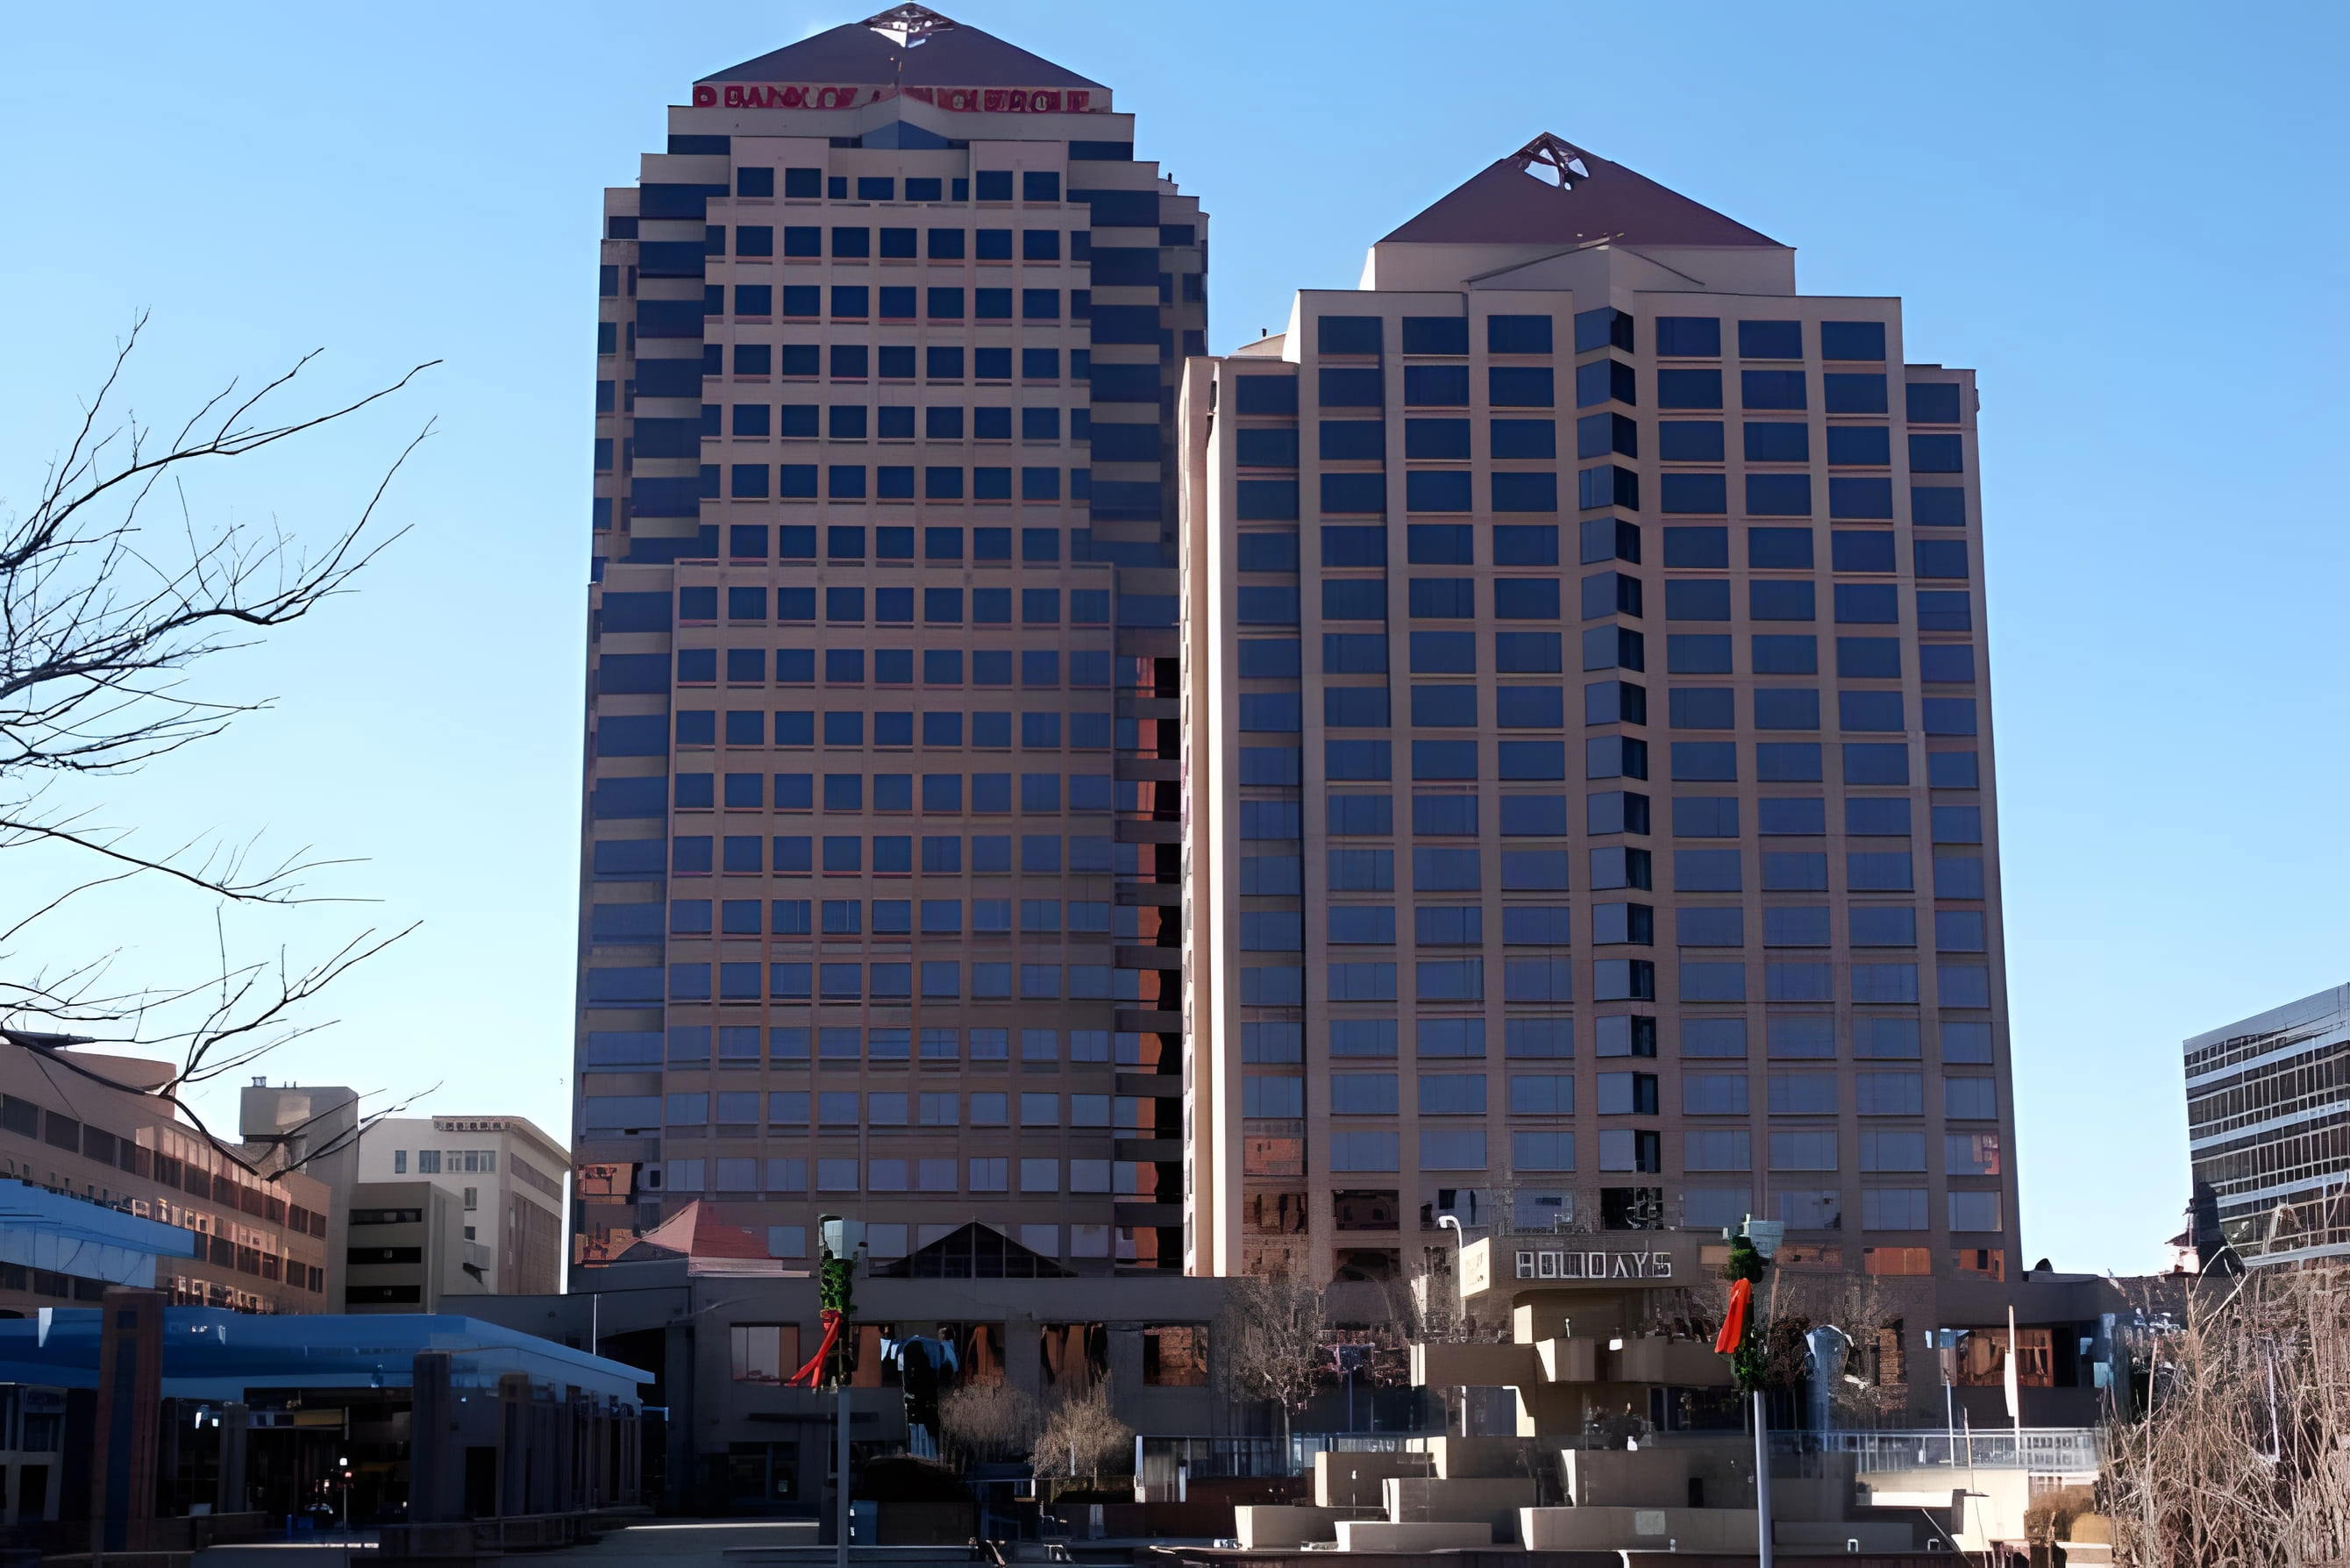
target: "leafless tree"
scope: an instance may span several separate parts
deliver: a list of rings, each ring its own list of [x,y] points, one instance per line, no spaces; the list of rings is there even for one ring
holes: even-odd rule
[[[430,428],[407,442],[369,489],[357,514],[307,547],[279,526],[198,520],[186,481],[216,464],[264,454],[349,417],[405,388],[427,365],[355,399],[290,415],[277,412],[316,353],[250,390],[233,381],[177,423],[154,426],[123,405],[125,379],[146,324],[140,318],[26,503],[0,511],[0,850],[47,852],[0,891],[0,1022],[12,1046],[51,1051],[68,1040],[170,1051],[178,1069],[155,1093],[190,1116],[183,1096],[323,1025],[308,1009],[338,980],[406,933],[366,930],[343,938],[320,958],[231,956],[223,911],[234,906],[294,906],[319,899],[308,879],[333,862],[307,851],[265,854],[257,840],[207,837],[159,846],[107,821],[88,789],[218,735],[238,716],[269,707],[269,699],[219,696],[192,684],[195,667],[300,620],[342,592],[395,536],[376,520],[390,483]],[[45,922],[75,899],[127,882],[210,902],[219,962],[201,978],[118,978],[119,950],[43,963],[24,951]]]
[[[2108,1423],[2098,1500],[2110,1521],[2117,1559],[2145,1568],[2330,1564],[2350,1559],[2350,1277],[2340,1268],[2254,1270],[2229,1287],[2209,1282],[2175,1317],[2151,1314],[2132,1337],[2150,1386],[2146,1414]]]
[[[1228,1281],[1222,1308],[1212,1333],[1214,1376],[1227,1397],[1238,1402],[1263,1402],[1277,1408],[1285,1438],[1291,1417],[1305,1407],[1326,1376],[1324,1297],[1320,1289],[1294,1272],[1241,1275]]]
[[[1103,1472],[1121,1473],[1125,1464],[1130,1464],[1135,1432],[1113,1411],[1109,1379],[1100,1379],[1054,1405],[1046,1413],[1035,1438],[1032,1456],[1033,1472],[1039,1477],[1087,1477],[1089,1485],[1098,1488]]]
[[[964,1383],[943,1395],[939,1403],[939,1429],[946,1446],[962,1462],[993,1462],[1014,1459],[1035,1449],[1042,1418],[1035,1399],[1005,1379],[982,1383]]]

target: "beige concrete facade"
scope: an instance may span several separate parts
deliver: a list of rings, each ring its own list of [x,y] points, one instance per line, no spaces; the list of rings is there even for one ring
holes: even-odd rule
[[[565,1223],[563,1183],[571,1165],[568,1149],[524,1117],[452,1114],[421,1117],[390,1117],[372,1122],[360,1136],[357,1178],[364,1184],[426,1181],[453,1199],[459,1216],[454,1241],[462,1272],[479,1290],[494,1293],[533,1294],[549,1293],[561,1287]],[[355,1199],[352,1207],[385,1207]]]
[[[1318,1279],[1448,1272],[1458,1240],[1436,1223],[1564,1232],[1558,1251],[1627,1249],[1646,1231],[1708,1236],[1750,1213],[1787,1221],[1786,1268],[1912,1282],[2001,1277],[2018,1263],[1972,373],[1906,359],[1899,301],[1796,294],[1791,251],[1596,159],[1564,190],[1537,177],[1507,159],[1373,250],[1361,291],[1300,293],[1285,333],[1188,369],[1182,399],[1185,748],[1190,831],[1191,1240],[1198,1270],[1236,1272],[1284,1255]]]
[[[341,1269],[327,1241],[336,1199],[328,1186],[301,1170],[272,1172],[268,1149],[222,1145],[175,1116],[171,1105],[149,1092],[169,1082],[172,1064],[11,1043],[0,1045],[0,1178],[193,1233],[189,1256],[156,1255],[151,1281],[12,1262],[0,1267],[0,1312],[21,1317],[44,1307],[92,1304],[109,1283],[152,1284],[176,1304],[223,1307],[247,1313],[317,1313],[334,1310]],[[18,1214],[4,1229],[10,1246],[33,1240],[42,1226]]]

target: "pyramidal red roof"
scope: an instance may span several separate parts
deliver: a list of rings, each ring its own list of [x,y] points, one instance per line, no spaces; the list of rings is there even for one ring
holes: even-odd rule
[[[696,1259],[766,1259],[769,1255],[761,1239],[746,1228],[723,1223],[709,1206],[698,1199],[688,1203],[671,1217],[640,1237],[635,1246]]]
[[[1609,239],[1664,245],[1781,247],[1779,243],[1653,181],[1544,133],[1516,153],[1493,163],[1388,235],[1381,244],[1552,244],[1567,247]]]
[[[700,79],[706,82],[740,81],[868,85],[1107,88],[976,27],[957,23],[924,6],[904,4],[860,23],[840,26]]]

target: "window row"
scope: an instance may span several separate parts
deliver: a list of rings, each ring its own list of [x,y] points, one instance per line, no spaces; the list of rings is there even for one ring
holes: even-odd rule
[[[1140,1062],[1139,1037],[1091,1029],[975,1027],[866,1028],[851,1025],[672,1025],[664,1030],[589,1031],[584,1060],[599,1067],[708,1067],[714,1060],[720,1067],[759,1065],[763,1061],[786,1068],[805,1068],[812,1063],[838,1064],[966,1062],[984,1065],[1020,1062],[1111,1064],[1115,1040],[1116,1064],[1128,1066]]]
[[[1056,502],[1063,499],[1065,470],[1049,466],[1024,466],[1015,471],[1010,467],[934,465],[779,464],[733,462],[724,465],[725,497],[731,499],[999,501],[1024,501]],[[1069,500],[1083,500],[1091,494],[1089,470],[1066,470]],[[662,482],[697,484],[699,499],[718,497],[713,483],[719,465],[707,465],[702,480]],[[653,482],[640,477],[632,483],[638,490]]]
[[[1653,351],[1660,358],[1721,358],[1723,346],[1722,319],[1710,317],[1659,317],[1653,320]],[[1814,324],[1821,358],[1830,360],[1882,361],[1887,358],[1886,324],[1877,321],[1825,320]],[[1804,359],[1806,324],[1799,320],[1740,319],[1735,322],[1737,358],[1751,359]]]
[[[1333,1058],[1396,1058],[1402,1033],[1410,1033],[1419,1057],[1482,1057],[1486,1054],[1487,1025],[1482,1017],[1420,1017],[1411,1019],[1348,1017],[1326,1021],[1328,1053]],[[1844,1024],[1846,1054],[1857,1060],[1916,1061],[1922,1057],[1923,1023],[1914,1013],[1855,1015]],[[1767,1056],[1774,1060],[1827,1060],[1838,1057],[1838,1020],[1831,1013],[1773,1012],[1765,1015],[1763,1032]],[[1679,1053],[1684,1059],[1742,1059],[1750,1054],[1745,1016],[1687,1015],[1678,1020]],[[1575,1020],[1565,1015],[1506,1019],[1503,1054],[1512,1058],[1575,1056]],[[1594,1054],[1601,1058],[1658,1056],[1660,1021],[1643,1014],[1610,1013],[1595,1018]],[[1250,1064],[1297,1064],[1304,1061],[1305,1024],[1288,1021],[1253,1021],[1242,1024],[1242,1060]],[[1950,1064],[1985,1065],[1992,1062],[1991,1025],[1977,1019],[1941,1019],[1937,1036],[1941,1061]],[[1281,1005],[1265,998],[1273,988],[1260,984],[1250,1003]],[[1302,979],[1287,1004],[1303,1005]],[[1259,971],[1243,973],[1297,975],[1299,971]]]
[[[1327,1137],[1328,1168],[1335,1173],[1396,1172],[1400,1168],[1400,1135],[1393,1130],[1334,1128]],[[1418,1134],[1418,1168],[1424,1170],[1483,1170],[1491,1168],[1488,1135],[1483,1129],[1422,1129]],[[1661,1172],[1664,1168],[1659,1134],[1618,1127],[1598,1131],[1596,1168],[1603,1172]],[[1523,1130],[1509,1134],[1508,1168],[1516,1173],[1575,1170],[1575,1133]],[[1749,1134],[1741,1128],[1690,1133],[1685,1141],[1683,1168],[1690,1173],[1752,1169]],[[1770,1133],[1767,1168],[1773,1171],[1833,1171],[1837,1169],[1835,1133]],[[1841,1194],[1830,1192],[1781,1194],[1780,1210],[1797,1230],[1841,1229]],[[1952,1231],[1996,1231],[2001,1228],[1998,1193],[1950,1192],[1947,1214]],[[1908,1189],[1892,1189],[1896,1199],[1870,1211],[1881,1222],[1866,1229],[1908,1230],[1928,1229],[1923,1206],[1909,1203]]]
[[[1064,654],[1052,649],[972,649],[926,648],[919,651],[921,684],[932,686],[1055,688],[1064,685]],[[912,649],[824,648],[789,649],[773,649],[775,680],[781,684],[815,684],[843,685],[910,685],[916,681],[917,654]],[[666,654],[602,654],[598,659],[597,691],[601,695],[668,693],[672,688],[672,657]],[[1111,684],[1112,656],[1107,650],[1072,649],[1065,657],[1067,687],[1107,689]],[[719,680],[720,649],[681,649],[674,656],[674,683],[686,686],[713,684]],[[764,670],[768,649],[724,649],[729,681],[758,682],[752,660],[733,656],[757,654],[756,669]]]
[[[896,200],[897,176],[827,176],[817,167],[788,167],[781,170],[781,194],[786,199],[820,199],[889,202]],[[978,170],[969,178],[904,177],[904,200],[912,202],[951,201],[1012,202],[1015,186],[1015,171]],[[1055,171],[1029,171],[1016,174],[1021,201],[1033,204],[1060,202],[1061,174]],[[741,167],[735,170],[734,194],[748,198],[772,198],[777,194],[778,171],[775,168]],[[663,215],[648,211],[647,216]]]
[[[590,1007],[774,1001],[788,1002],[910,1002],[918,996],[926,1000],[1073,1001],[1132,1002],[1140,996],[1138,972],[1100,965],[927,961],[920,963],[884,962],[673,963],[667,966],[589,967],[587,972],[586,1004]]]
[[[1155,1179],[1148,1168],[1106,1159],[1071,1159],[1066,1162],[1054,1158],[966,1157],[918,1158],[717,1158],[707,1170],[702,1158],[666,1161],[664,1190],[701,1192],[714,1173],[714,1190],[753,1192],[989,1193],[1136,1195],[1155,1192]],[[660,1127],[660,1117],[645,1118],[643,1097],[590,1096],[584,1102],[587,1129],[603,1133]],[[1071,1256],[1107,1256],[1107,1236],[1093,1236],[1096,1246],[1087,1246],[1087,1233],[1107,1231],[1107,1226],[1071,1226]],[[904,1232],[902,1224],[873,1228]]]
[[[1478,837],[1484,812],[1477,794],[1448,793],[1411,795],[1407,832],[1418,837]],[[1396,832],[1396,809],[1391,794],[1336,794],[1326,796],[1320,827],[1333,837],[1390,836]],[[1501,795],[1497,814],[1503,836],[1563,836],[1570,830],[1567,797],[1556,794]],[[1681,795],[1672,799],[1672,833],[1679,837],[1741,837],[1743,806],[1736,797]],[[1773,796],[1755,802],[1756,828],[1762,836],[1822,836],[1827,833],[1826,800],[1821,796]],[[1844,831],[1854,836],[1904,837],[1914,835],[1908,797],[1853,796],[1842,801]],[[1245,800],[1240,803],[1240,837],[1246,842],[1302,838],[1304,804],[1295,800]],[[1586,833],[1650,832],[1650,798],[1644,794],[1612,792],[1587,796]],[[1344,849],[1332,851],[1329,865],[1333,888],[1369,887],[1354,879],[1392,875],[1392,850]],[[1981,807],[1935,805],[1930,807],[1930,833],[1937,843],[1964,844],[1981,842]],[[1933,782],[1944,785],[1958,771],[1944,769]],[[1935,753],[1970,763],[1972,753]]]
[[[730,292],[724,285],[705,285],[702,314],[759,320],[912,321],[919,319],[935,323],[1018,319],[1058,323],[1066,317],[1077,322],[1090,318],[1090,290],[1047,287],[983,287],[844,285],[784,285],[736,283]],[[644,325],[646,306],[691,302],[639,301],[639,326]]]
[[[721,436],[860,441],[869,438],[889,441],[1012,441],[1016,426],[1020,441],[1056,442],[1062,439],[1064,410],[1055,405],[964,408],[962,404],[909,405],[736,403],[726,407],[722,429],[722,405],[704,405],[696,430],[697,440]],[[1058,379],[1056,349],[1022,349],[1024,379]],[[1070,437],[1083,441],[1090,435],[1089,409],[1067,410]],[[643,428],[650,421],[640,418],[635,424],[636,456],[692,456],[699,448],[661,454],[648,450]]]
[[[1410,938],[1417,947],[1485,945],[1488,929],[1482,906],[1419,905],[1409,910]],[[1741,906],[1701,906],[1677,909],[1671,940],[1682,948],[1739,948],[1746,945],[1746,912]],[[1853,906],[1847,912],[1847,940],[1853,948],[1915,948],[1918,944],[1917,911],[1909,905]],[[1326,940],[1333,945],[1396,945],[1399,929],[1396,907],[1348,903],[1330,906],[1325,915]],[[1763,945],[1770,947],[1830,947],[1832,942],[1829,906],[1773,906],[1763,910]],[[1512,905],[1501,909],[1500,940],[1506,945],[1566,945],[1571,940],[1567,908]],[[1592,940],[1600,944],[1655,945],[1654,909],[1641,904],[1605,904],[1592,909]],[[1985,913],[1979,910],[1934,910],[1932,932],[1939,951],[1986,951]],[[1242,893],[1277,893],[1293,877],[1296,857],[1272,857],[1276,871],[1265,875],[1243,859]],[[1801,1001],[1812,998],[1770,994],[1768,1001]],[[1793,985],[1798,976],[1780,977]]]
[[[1403,633],[1408,672],[1418,674],[1479,674],[1479,644],[1490,636],[1493,670],[1502,674],[1564,674],[1565,644],[1558,632],[1498,630],[1492,632],[1412,629]],[[1325,632],[1320,638],[1321,670],[1324,675],[1387,675],[1394,632]],[[1645,633],[1611,623],[1585,628],[1580,639],[1581,669],[1585,671],[1647,669]],[[1242,637],[1237,650],[1238,673],[1243,680],[1298,680],[1301,675],[1301,641],[1295,638]],[[1728,673],[1731,639],[1694,634],[1668,637],[1669,672]],[[1894,590],[1868,585],[1837,585],[1838,625],[1898,624]],[[1965,593],[1919,593],[1920,619],[1932,618],[1926,630],[1971,631],[1971,602]],[[1775,643],[1766,651],[1799,664],[1810,639],[1800,644]],[[1814,673],[1814,666],[1759,668],[1757,673]],[[1807,582],[1768,586],[1791,587],[1809,590]]]
[[[1055,1091],[1003,1092],[806,1091],[678,1091],[664,1096],[662,1119],[669,1127],[766,1125],[827,1127],[998,1127],[1137,1129],[1152,1126],[1156,1101],[1092,1093],[1064,1095]]]
[[[1015,368],[1044,367],[1043,360],[1029,361],[1026,348],[956,344],[887,345],[740,342],[732,347],[732,373],[734,377],[847,381],[1011,382],[1016,379],[1054,380],[1057,376],[1015,376]],[[645,397],[701,397],[702,378],[724,373],[725,345],[710,343],[700,361],[639,359],[634,393]],[[1094,374],[1089,350],[1067,349],[1068,379],[1089,379]],[[653,366],[681,366],[678,370],[655,371]]]
[[[1136,910],[1127,909],[1114,921],[1112,906],[1105,901],[972,898],[967,905],[962,898],[874,899],[735,899],[679,898],[661,903],[592,904],[589,933],[595,940],[658,941],[666,934],[682,936],[785,936],[877,934],[942,936],[978,935],[1111,935],[1115,923],[1123,936],[1137,930]]]
[[[1118,724],[1108,713],[1076,712],[1065,715],[1055,710],[1004,711],[927,711],[917,716],[914,712],[846,711],[776,711],[773,732],[775,744],[863,749],[868,742],[879,749],[911,748],[919,742],[925,749],[961,749],[967,742],[977,750],[1013,748],[1016,716],[1018,745],[1024,750],[1107,750]],[[597,752],[602,756],[667,755],[671,721],[657,715],[604,716],[597,724]],[[679,711],[673,722],[679,747],[717,744],[720,714],[708,709]],[[727,745],[767,744],[766,715],[755,711],[724,714]]]
[[[1482,772],[1483,741],[1412,741],[1409,746],[1412,782],[1474,782],[1487,775],[1509,782],[1563,780],[1567,774],[1567,742],[1492,741],[1492,771]],[[1673,742],[1670,777],[1676,782],[1738,782],[1742,749],[1750,752],[1754,780],[1766,783],[1822,783],[1824,744],[1813,742]],[[1906,785],[1911,783],[1910,749],[1905,742],[1845,742],[1839,745],[1842,782],[1848,785]],[[1390,742],[1334,740],[1324,742],[1325,780],[1333,783],[1382,782],[1395,777]],[[1586,739],[1581,776],[1587,780],[1650,777],[1649,746],[1638,737],[1612,734]],[[1304,753],[1298,746],[1242,746],[1237,750],[1236,778],[1242,785],[1299,787],[1304,782]],[[1971,700],[1927,699],[1927,735],[1972,735]],[[1955,766],[1939,781],[1945,787],[1973,787],[1957,782],[1962,770]]]
[[[1065,232],[1057,228],[984,228],[788,224],[780,226],[772,224],[736,224],[732,227],[731,254],[743,258],[762,258],[907,259],[1005,261],[1015,259],[1051,262],[1064,259]],[[709,224],[702,245],[672,241],[706,257],[730,254],[728,226]],[[1082,229],[1065,234],[1070,260],[1086,260],[1091,247],[1091,232]],[[669,275],[654,270],[653,244],[639,246],[639,265],[645,275]],[[866,182],[878,186],[892,183],[884,177]],[[934,186],[936,182],[915,181],[911,183]]]
[[[667,868],[673,875],[775,873],[793,876],[815,874],[962,875],[967,867],[962,836],[875,836],[869,840],[857,835],[734,836],[680,835],[673,837]],[[972,835],[968,840],[968,870],[976,875],[1104,874],[1118,868],[1111,840],[1105,836],[1069,836],[1065,857],[1061,835]],[[650,860],[656,874],[661,869],[659,840],[603,840],[597,843],[593,861],[598,875],[638,875],[642,862]]]
[[[598,779],[591,795],[590,815],[600,820],[661,817],[672,807],[681,811],[719,809],[795,812],[914,814],[939,815],[1082,813],[1107,813],[1113,809],[1112,782],[1108,775],[1066,774],[1055,773],[983,774],[879,774],[868,776],[861,774],[775,773],[771,793],[766,773],[679,773],[672,777]]]

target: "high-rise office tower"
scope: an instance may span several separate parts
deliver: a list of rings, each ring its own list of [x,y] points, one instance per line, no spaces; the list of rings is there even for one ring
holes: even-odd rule
[[[1180,1267],[1180,877],[1171,404],[1180,358],[1204,353],[1203,224],[1197,204],[1134,152],[1134,126],[1106,87],[918,5],[904,5],[705,78],[671,114],[668,144],[604,204],[576,1132],[582,1258],[606,1260],[691,1199],[761,1235],[775,1257],[807,1257],[819,1210],[858,1214],[883,1262],[983,1221],[1024,1250],[988,1267]]]
[[[1906,360],[1898,300],[1799,295],[1790,246],[1548,135],[1491,166],[1373,246],[1359,291],[1300,293],[1285,332],[1188,369],[1181,408],[1194,1158],[1190,1212],[1197,1268],[1228,1273],[1283,1251],[1319,1277],[1392,1277],[1426,1269],[1448,1211],[1472,1230],[1713,1231],[1753,1214],[1786,1223],[1788,1263],[1918,1279],[2002,1277],[2016,1248],[1971,373]]]

